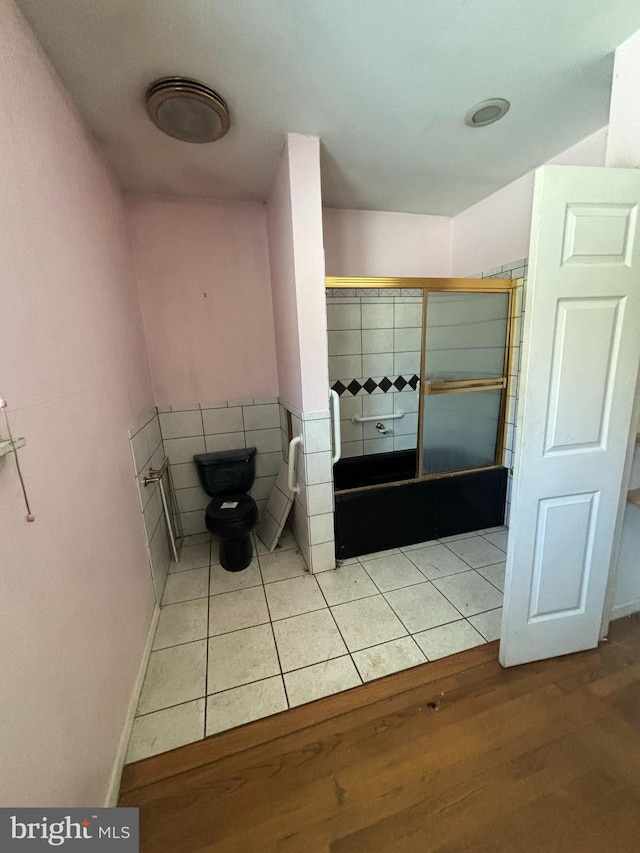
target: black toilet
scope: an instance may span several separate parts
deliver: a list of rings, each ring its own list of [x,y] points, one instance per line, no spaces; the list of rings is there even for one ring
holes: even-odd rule
[[[201,454],[193,456],[203,490],[212,498],[205,511],[206,528],[220,538],[220,563],[226,571],[236,572],[245,569],[251,562],[253,551],[250,534],[258,520],[258,511],[256,503],[248,493],[255,479],[255,462],[256,448],[241,449]]]

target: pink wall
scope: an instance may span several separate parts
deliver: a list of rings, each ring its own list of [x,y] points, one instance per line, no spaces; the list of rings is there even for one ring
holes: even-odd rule
[[[158,405],[213,402],[257,396],[272,396],[278,393],[265,206],[259,203],[233,202],[127,195],[127,203],[155,400]]]
[[[452,221],[450,217],[371,211],[325,209],[323,213],[326,274],[330,276],[360,276],[445,277],[451,275]]]
[[[28,441],[20,456],[37,522],[27,525],[13,459],[0,462],[0,629],[2,704],[0,731],[0,805],[103,805],[125,715],[139,666],[154,603],[127,430],[153,401],[121,196],[11,0],[0,0],[0,195],[0,393],[9,401],[14,432]]]
[[[328,365],[320,177],[319,138],[289,133],[279,162],[267,207],[268,232],[280,396],[300,411],[323,411],[328,409]]]
[[[616,49],[615,56],[614,73],[611,98],[606,156],[606,166],[636,168],[640,165],[640,100],[638,96],[638,88],[640,84],[640,30]]]
[[[453,223],[452,276],[472,275],[527,256],[529,249],[534,172],[530,172],[455,217]],[[548,164],[603,166],[607,131],[603,128],[550,160]]]
[[[285,145],[278,164],[267,206],[267,222],[276,352],[280,398],[302,411],[302,381],[299,348],[298,322],[293,241],[293,231],[290,188],[290,175],[288,151]]]
[[[302,379],[302,411],[323,411],[328,409],[328,351],[325,288],[320,160],[320,142],[318,137],[289,133],[287,142],[289,158],[296,294]]]

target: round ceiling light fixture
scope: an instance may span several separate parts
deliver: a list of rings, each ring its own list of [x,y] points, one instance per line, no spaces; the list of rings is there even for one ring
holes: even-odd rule
[[[506,99],[500,98],[492,98],[483,101],[472,107],[466,114],[465,119],[465,123],[469,126],[474,128],[487,126],[501,119],[509,111],[510,103]]]
[[[166,134],[182,141],[193,143],[203,143],[216,141],[226,134],[230,125],[230,117],[227,104],[213,89],[196,80],[180,77],[167,77],[154,81],[146,90],[146,105],[148,113],[153,123]]]

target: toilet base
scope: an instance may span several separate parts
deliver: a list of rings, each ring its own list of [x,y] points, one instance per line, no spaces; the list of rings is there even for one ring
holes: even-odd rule
[[[231,572],[238,572],[244,570],[250,565],[253,554],[253,547],[250,534],[247,534],[242,536],[231,539],[224,540],[220,542],[220,563],[225,570]]]

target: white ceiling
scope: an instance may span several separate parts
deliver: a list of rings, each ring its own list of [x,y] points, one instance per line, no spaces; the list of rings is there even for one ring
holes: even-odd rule
[[[639,0],[105,0],[17,0],[125,188],[136,191],[261,200],[266,198],[286,131],[317,134],[323,142],[323,202],[329,206],[454,215],[607,123],[614,48],[640,28]],[[233,126],[225,138],[210,145],[189,145],[164,136],[146,117],[143,96],[148,82],[165,75],[193,76],[217,89],[230,105]],[[471,104],[489,97],[506,97],[513,106],[503,121],[482,129],[467,129],[462,118]]]

